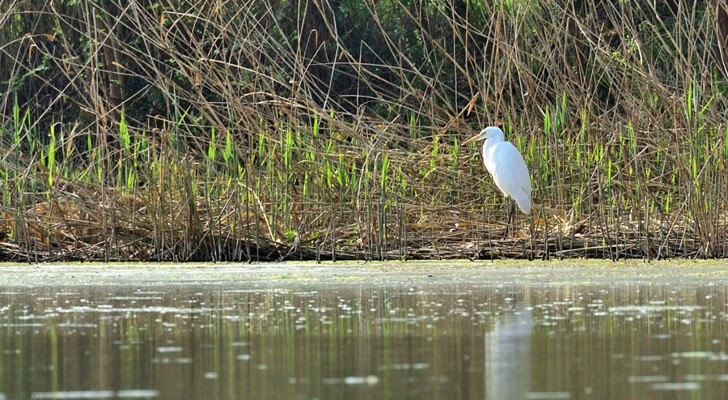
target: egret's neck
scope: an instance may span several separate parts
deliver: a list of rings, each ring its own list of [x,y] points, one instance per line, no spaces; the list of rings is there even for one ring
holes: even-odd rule
[[[498,143],[503,141],[503,139],[495,137],[491,137],[493,138],[489,138],[484,142],[483,146],[483,150],[484,154],[488,152],[491,149]]]
[[[496,166],[494,162],[493,154],[495,145],[499,142],[494,138],[489,138],[484,142],[482,151],[483,159],[484,164],[487,170],[492,174],[495,172]]]

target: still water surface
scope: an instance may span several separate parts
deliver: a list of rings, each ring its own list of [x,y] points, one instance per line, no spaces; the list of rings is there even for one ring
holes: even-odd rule
[[[17,274],[0,291],[0,399],[587,399],[723,399],[728,385],[728,277],[722,269],[707,268],[687,279],[677,268],[672,275],[655,279],[649,268],[611,272],[594,280],[590,271],[557,269],[479,268],[408,273],[392,270],[343,270],[336,273],[311,273],[304,268],[287,273],[225,269],[216,280],[214,267],[204,275],[198,270],[124,272],[81,271],[53,276],[51,270],[0,272]]]

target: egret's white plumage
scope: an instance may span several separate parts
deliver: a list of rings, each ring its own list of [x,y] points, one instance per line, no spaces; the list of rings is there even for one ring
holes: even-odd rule
[[[499,127],[487,127],[477,135],[465,141],[463,145],[475,140],[485,139],[482,152],[485,166],[492,177],[497,187],[507,196],[514,199],[520,209],[526,214],[530,214],[532,188],[529,173],[525,161],[514,145],[504,140],[504,134]]]

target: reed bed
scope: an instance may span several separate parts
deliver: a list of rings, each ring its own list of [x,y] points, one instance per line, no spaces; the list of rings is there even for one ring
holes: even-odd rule
[[[0,259],[31,261],[62,260],[246,261],[295,259],[534,258],[595,257],[614,258],[728,257],[728,124],[728,9],[724,0],[696,2],[548,1],[311,1],[54,1],[4,1],[0,7],[0,186]],[[532,215],[520,215],[517,233],[504,238],[506,203],[484,170],[478,147],[459,144],[487,125],[500,125],[527,160],[534,186]]]

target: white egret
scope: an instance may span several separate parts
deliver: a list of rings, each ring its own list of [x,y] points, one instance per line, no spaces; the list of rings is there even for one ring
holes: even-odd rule
[[[476,140],[486,139],[482,150],[485,167],[502,193],[515,201],[522,212],[526,214],[530,214],[532,188],[528,169],[523,158],[514,145],[504,139],[504,133],[500,128],[491,126],[484,129],[477,135],[465,141],[463,145]],[[511,207],[508,218],[510,224],[513,212]]]

